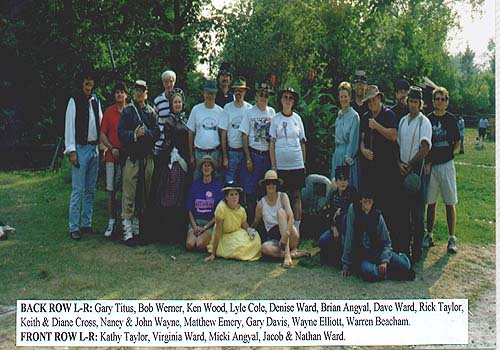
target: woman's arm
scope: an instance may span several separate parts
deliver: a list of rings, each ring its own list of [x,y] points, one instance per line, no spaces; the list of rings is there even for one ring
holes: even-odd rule
[[[271,166],[273,170],[277,170],[276,166],[275,153],[275,138],[271,138],[269,145],[269,153],[271,162]]]
[[[214,234],[214,238],[213,242],[212,251],[211,255],[204,259],[205,262],[212,261],[216,259],[216,254],[218,246],[222,232],[224,223],[224,219],[215,219],[216,225],[216,229]]]
[[[262,203],[263,202],[259,201],[256,206],[256,210],[254,220],[251,226],[252,227],[255,229],[256,229],[258,225],[262,218],[263,212],[263,208]]]

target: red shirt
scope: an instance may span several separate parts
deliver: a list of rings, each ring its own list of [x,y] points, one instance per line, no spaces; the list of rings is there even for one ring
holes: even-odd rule
[[[118,148],[122,147],[118,135],[118,126],[120,118],[121,113],[116,105],[116,104],[106,109],[104,113],[101,125],[101,130],[107,137],[109,141],[114,147]],[[111,150],[107,150],[105,158],[105,162],[109,162],[113,163],[114,161]]]

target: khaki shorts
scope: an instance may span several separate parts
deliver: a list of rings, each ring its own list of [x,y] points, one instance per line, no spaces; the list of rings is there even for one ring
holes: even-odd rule
[[[107,162],[105,163],[106,175],[106,190],[110,192],[116,191],[120,191],[122,182],[121,183],[122,177],[122,167],[119,163]]]
[[[455,205],[458,203],[456,182],[456,173],[453,159],[445,163],[434,165],[431,168],[430,179],[427,192],[426,204],[436,204],[438,198],[440,192],[443,200],[446,205]]]

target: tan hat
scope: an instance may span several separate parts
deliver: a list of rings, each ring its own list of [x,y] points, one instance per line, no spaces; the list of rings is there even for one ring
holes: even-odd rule
[[[259,180],[259,185],[261,186],[268,180],[277,180],[282,186],[284,181],[282,179],[278,178],[276,171],[272,170],[268,170],[265,174],[264,179]]]
[[[368,85],[366,89],[365,96],[364,100],[363,98],[363,102],[364,102],[371,98],[375,97],[379,95],[383,97],[384,95],[383,93],[379,91],[378,86],[374,85]]]
[[[199,168],[201,172],[201,169],[202,165],[207,162],[210,162],[214,171],[217,167],[217,163],[215,161],[212,157],[208,155],[205,155],[199,160],[198,164],[198,168]]]

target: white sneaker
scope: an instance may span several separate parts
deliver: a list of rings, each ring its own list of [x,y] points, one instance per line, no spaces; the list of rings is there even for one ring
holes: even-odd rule
[[[104,233],[104,237],[107,238],[111,237],[112,234],[114,230],[115,220],[109,220],[107,229],[106,230]]]
[[[123,231],[124,229],[123,236],[123,240],[126,241],[132,238],[133,238],[132,224],[131,220],[127,219],[123,219]]]
[[[134,216],[132,223],[132,231],[134,236],[140,235],[139,234],[140,221],[139,218],[135,217]]]

